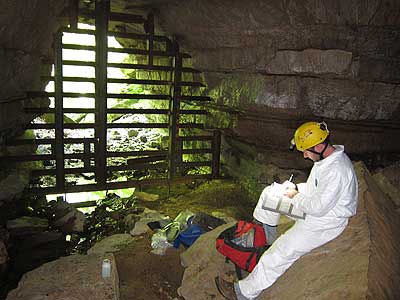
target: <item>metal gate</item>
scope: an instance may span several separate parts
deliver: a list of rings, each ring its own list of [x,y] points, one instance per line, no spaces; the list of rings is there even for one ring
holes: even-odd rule
[[[79,8],[79,1],[74,1],[80,18],[96,24],[94,29],[78,29],[78,16],[70,25],[56,34],[54,44],[54,75],[43,79],[54,82],[54,92],[33,91],[27,92],[33,104],[43,98],[54,98],[54,107],[44,108],[26,107],[24,112],[39,115],[46,114],[51,116],[52,122],[32,123],[25,129],[46,130],[51,133],[48,138],[29,138],[7,141],[8,145],[33,145],[44,148],[47,153],[9,156],[8,160],[40,162],[41,166],[33,171],[31,176],[40,180],[33,181],[29,190],[33,193],[62,193],[113,189],[131,187],[147,184],[160,184],[175,180],[192,180],[196,178],[216,178],[219,174],[220,134],[218,130],[206,129],[204,121],[207,111],[200,105],[212,99],[201,95],[201,90],[205,86],[198,80],[200,72],[186,65],[191,56],[181,52],[178,44],[174,39],[154,34],[154,18],[152,13],[145,17],[110,11],[110,0],[95,1],[96,5],[94,10]],[[112,130],[125,129],[132,132],[131,141],[139,140],[138,130],[149,130],[155,128],[166,131],[167,149],[133,149],[126,151],[111,148]],[[63,42],[64,33],[73,33],[95,38],[95,45],[67,43]],[[138,74],[146,72],[148,78],[113,78],[108,75],[110,68],[115,68],[134,71]],[[110,92],[110,84],[122,84],[150,87],[140,94],[130,91],[115,93]],[[164,118],[163,122],[126,122],[110,121],[111,117],[116,115],[121,119],[134,116],[153,116],[153,119]],[[95,76],[89,77],[78,74],[72,76],[64,73],[65,66],[93,68]],[[93,90],[88,92],[66,91],[66,83],[78,83],[86,82],[94,86]],[[110,53],[124,53],[141,58],[133,62],[112,62],[109,58]],[[159,103],[149,108],[137,107],[121,108],[117,103],[133,99],[137,103]],[[128,33],[118,29],[127,24],[137,24],[143,28],[143,33]],[[73,122],[66,116],[70,114],[84,114],[93,118],[91,122]],[[125,40],[125,44],[139,46],[110,47],[108,40],[109,36]],[[80,60],[80,51],[95,53],[95,59],[90,61]],[[82,174],[88,181],[81,184],[68,178]],[[65,50],[76,51],[76,59],[67,59],[63,57]],[[95,104],[91,106],[77,107],[67,103],[77,103],[76,100]],[[190,174],[189,170],[195,167],[205,168],[201,174]],[[40,178],[53,178],[54,184],[45,186]],[[124,181],[115,181],[119,174],[129,174]],[[200,156],[201,160],[187,160],[194,155]],[[133,176],[134,172],[144,175],[140,178]],[[76,131],[84,134],[71,134]],[[117,105],[110,106],[111,101]]]

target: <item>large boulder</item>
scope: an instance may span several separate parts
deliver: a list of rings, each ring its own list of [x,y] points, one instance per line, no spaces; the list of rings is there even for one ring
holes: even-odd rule
[[[397,285],[400,279],[400,271],[397,267],[400,262],[398,254],[400,250],[400,221],[394,205],[380,189],[368,171],[362,163],[356,163],[355,166],[359,181],[359,204],[357,214],[352,218],[343,234],[333,241],[313,251],[301,258],[271,287],[261,294],[260,299],[377,299],[400,299],[400,292]],[[214,276],[221,274],[232,277],[232,271],[227,269],[223,257],[215,250],[215,237],[226,227],[222,226],[217,229],[205,234],[198,239],[195,244],[182,255],[183,265],[187,266],[179,293],[187,300],[223,299],[216,289],[214,282]],[[196,289],[196,293],[191,292]]]
[[[118,251],[134,241],[136,239],[129,234],[115,234],[113,235],[105,238],[98,242],[92,247],[88,250],[87,254],[98,254],[113,253]]]
[[[85,300],[89,299],[104,300],[119,300],[119,294],[118,275],[114,257],[111,253],[104,255],[75,255],[64,257],[52,262],[47,263],[36,269],[25,274],[20,281],[17,288],[11,291],[5,300]],[[111,262],[111,277],[107,278],[102,278],[102,261],[108,258]]]
[[[64,233],[83,232],[85,226],[86,220],[85,215],[71,204],[65,201],[54,201],[50,203],[49,213],[52,226],[60,229]]]
[[[17,237],[27,236],[45,231],[48,227],[48,220],[46,219],[36,217],[25,216],[15,219],[7,221],[7,228],[12,236]]]
[[[382,169],[375,173],[373,176],[374,179],[382,191],[393,201],[397,208],[400,213],[400,162],[397,163]]]

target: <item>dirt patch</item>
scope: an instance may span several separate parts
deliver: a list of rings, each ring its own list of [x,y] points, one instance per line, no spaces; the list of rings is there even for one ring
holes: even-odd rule
[[[142,239],[137,240],[115,254],[116,261],[120,280],[120,299],[123,300],[183,300],[184,298],[178,296],[177,290],[181,283],[184,271],[180,263],[180,254],[184,249],[168,248],[165,255],[162,256],[150,253],[151,249],[151,234],[145,234]]]
[[[120,300],[185,300],[177,295],[177,290],[181,285],[184,271],[180,263],[180,254],[185,250],[182,246],[181,249],[169,248],[164,256],[155,255],[151,253],[151,232],[141,238],[115,254],[120,280]],[[159,211],[173,219],[178,213],[188,209],[194,213],[201,212],[207,213],[220,212],[238,219],[251,219],[251,214],[255,204],[246,195],[236,182],[225,180],[214,180],[210,182],[204,182],[195,186],[179,184],[168,187],[149,187],[144,191],[160,196],[159,201],[145,202],[139,202],[142,206]]]

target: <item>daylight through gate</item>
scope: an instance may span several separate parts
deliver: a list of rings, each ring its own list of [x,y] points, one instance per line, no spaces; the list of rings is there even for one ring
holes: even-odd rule
[[[146,184],[157,184],[173,180],[183,180],[197,178],[216,178],[219,174],[220,131],[205,128],[206,112],[202,104],[212,99],[202,95],[201,73],[190,66],[190,55],[181,52],[175,40],[154,33],[154,18],[152,13],[145,17],[110,11],[110,1],[96,1],[96,8],[84,7],[76,0],[76,9],[79,13],[69,26],[56,34],[54,45],[54,76],[43,78],[54,83],[54,89],[50,91],[28,91],[33,103],[47,97],[55,104],[48,108],[26,107],[25,112],[42,116],[40,121],[35,120],[26,128],[35,130],[37,138],[25,138],[8,142],[14,145],[34,145],[38,149],[36,155],[21,155],[7,158],[15,160],[35,162],[36,166],[32,174],[37,180],[32,182],[30,191],[34,193],[62,193],[113,189],[131,187]],[[78,42],[69,42],[65,36],[72,33],[81,37]],[[143,29],[143,33],[130,33],[125,29],[130,26]],[[127,56],[123,61],[113,61],[114,54]],[[110,45],[110,37],[117,39],[123,46]],[[112,70],[121,70],[124,76],[114,77]],[[76,87],[82,83],[88,84],[83,92]],[[151,140],[153,136],[148,132],[157,132],[157,140]],[[78,19],[80,23],[95,24],[91,27],[78,25]]]

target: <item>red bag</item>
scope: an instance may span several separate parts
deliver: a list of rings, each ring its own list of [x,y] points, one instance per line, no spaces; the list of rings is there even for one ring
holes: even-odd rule
[[[256,265],[259,259],[268,247],[267,244],[267,240],[262,225],[244,221],[240,221],[233,226],[223,231],[216,239],[216,249],[239,268],[248,272],[252,271]]]

